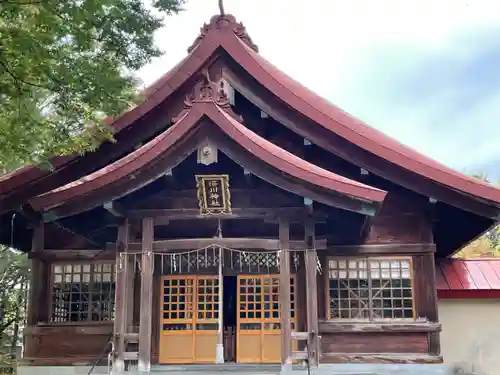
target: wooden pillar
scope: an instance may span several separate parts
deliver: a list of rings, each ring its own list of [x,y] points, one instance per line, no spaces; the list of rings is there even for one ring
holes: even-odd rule
[[[309,362],[311,366],[317,366],[319,362],[318,315],[318,304],[317,281],[317,256],[315,244],[315,224],[312,218],[308,218],[306,224],[305,231],[306,253],[305,259],[307,294],[307,325],[309,334],[307,343],[309,354]]]
[[[279,231],[280,251],[279,255],[280,269],[280,289],[279,287],[280,313],[281,339],[281,361],[282,365],[288,365],[292,354],[291,335],[290,308],[290,268],[289,223],[287,219],[281,218],[279,220]]]
[[[223,315],[223,260],[224,252],[222,247],[219,247],[219,253],[218,276],[218,289],[219,293],[218,304],[218,324],[216,354],[216,363],[220,364],[224,362],[224,338]]]
[[[152,324],[152,299],[154,258],[152,249],[154,234],[154,222],[152,218],[144,218],[142,225],[142,250],[141,273],[140,314],[139,325],[139,344],[138,369],[140,374],[149,374],[151,370],[151,346]]]
[[[32,240],[32,246],[31,250],[32,254],[32,258],[30,261],[31,265],[31,269],[28,304],[27,321],[28,326],[36,325],[40,320],[41,316],[41,312],[45,310],[40,304],[43,303],[43,297],[45,292],[44,286],[49,285],[43,277],[47,275],[44,271],[44,264],[39,255],[43,251],[44,243],[44,224],[43,220],[40,220],[35,223]]]
[[[435,270],[435,258],[434,253],[427,253],[422,256],[422,274],[424,282],[422,290],[423,309],[422,307],[423,316],[427,317],[432,322],[439,322],[438,313],[438,305],[436,281]],[[429,355],[439,356],[441,352],[440,347],[440,332],[431,332],[429,335]]]
[[[126,302],[125,306],[125,333],[134,333],[136,332],[132,332],[134,312],[134,301],[135,273],[135,260],[133,254],[127,254],[126,267],[126,285],[125,298]]]
[[[328,313],[329,293],[328,266],[328,259],[326,251],[319,251],[318,257],[321,267],[322,273],[317,275],[318,301],[318,317],[323,320],[328,319]]]
[[[306,255],[304,251],[297,252],[298,260],[298,268],[296,276],[297,299],[296,308],[296,332],[307,332],[307,289],[306,280],[305,259]],[[297,343],[297,349],[300,351],[304,351],[307,343],[303,340],[299,340]]]
[[[115,354],[113,364],[113,375],[118,374],[123,374],[125,370],[125,356],[124,358],[125,348],[126,318],[127,298],[127,273],[128,269],[127,254],[129,239],[129,224],[127,219],[123,220],[118,229],[116,261],[116,275],[115,298],[114,336],[115,350]]]

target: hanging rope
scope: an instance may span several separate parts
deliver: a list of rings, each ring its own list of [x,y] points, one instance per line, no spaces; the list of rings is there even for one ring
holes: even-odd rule
[[[218,224],[216,233],[215,238],[223,239],[222,234],[222,230],[221,221],[222,220],[218,219]]]
[[[259,272],[261,267],[268,268],[279,268],[279,259],[281,250],[293,254],[292,261],[297,270],[299,263],[298,253],[307,251],[309,249],[282,249],[272,250],[250,251],[246,249],[235,249],[217,244],[216,242],[223,239],[222,221],[218,218],[217,223],[217,227],[213,237],[215,243],[199,248],[185,251],[167,252],[153,252],[153,256],[160,256],[161,272],[164,273],[164,265],[170,268],[170,273],[181,273],[185,272],[184,267],[187,267],[187,272],[191,272],[193,268],[200,269],[199,259],[193,265],[191,256],[196,253],[195,258],[201,256],[200,260],[204,263],[200,268],[208,268],[217,266],[218,259],[223,262],[222,252],[226,251],[239,254],[240,258],[233,264],[233,255],[230,256],[230,266],[239,267],[241,271],[255,267]],[[322,273],[321,265],[317,257],[317,272]],[[142,254],[141,253],[128,253],[133,256]],[[274,263],[274,267],[270,264]]]
[[[153,252],[154,255],[171,255],[169,256],[178,255],[176,256],[190,254],[203,251],[208,249],[212,249],[214,247],[221,248],[225,250],[239,253],[256,254],[266,254],[277,253],[277,254],[281,251],[287,251],[293,253],[305,252],[311,249],[288,249],[272,250],[250,251],[248,250],[231,248],[226,246],[219,245],[216,243],[199,248],[185,251],[178,251],[169,253],[161,252]],[[139,251],[135,252],[130,252],[127,254],[137,254],[139,255],[143,253]]]

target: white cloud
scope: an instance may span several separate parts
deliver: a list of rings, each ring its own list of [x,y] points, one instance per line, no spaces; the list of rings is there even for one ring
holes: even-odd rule
[[[490,1],[474,0],[310,0],[306,2],[286,0],[224,0],[226,13],[231,13],[245,24],[255,42],[259,45],[262,54],[276,65],[317,91],[326,91],[330,88],[322,88],[322,77],[325,73],[340,77],[348,70],[350,63],[362,58],[364,48],[375,48],[378,44],[398,42],[410,43],[427,48],[440,48],[452,35],[463,29],[480,27],[500,21],[500,5]],[[168,53],[140,71],[140,75],[146,85],[170,68],[185,55],[186,49],[196,37],[202,24],[218,13],[217,0],[189,0],[183,13],[166,19],[166,26],[157,34],[156,43]]]
[[[448,151],[436,142],[428,142],[429,133],[426,129],[429,110],[408,111],[404,108],[387,116],[386,121],[382,122],[383,114],[370,110],[391,87],[384,87],[394,81],[393,74],[408,70],[409,65],[418,63],[420,50],[422,55],[446,50],[457,59],[467,59],[470,52],[451,42],[456,35],[467,33],[500,24],[500,3],[489,0],[312,0],[306,1],[290,0],[224,0],[225,10],[244,23],[251,36],[260,49],[260,53],[275,65],[308,87],[341,106],[347,102],[357,116],[366,112],[368,123],[373,118],[375,126],[429,155],[452,165],[457,153]],[[196,37],[202,24],[218,13],[217,0],[189,0],[184,13],[166,19],[166,26],[157,34],[156,43],[166,51],[165,55],[144,68],[139,73],[145,84],[149,84],[166,72],[186,55],[186,50]],[[373,69],[376,64],[391,67],[382,71],[388,76],[377,77],[378,86],[364,88],[357,79]],[[375,51],[389,47],[393,49],[392,58],[375,61],[370,60]],[[491,155],[485,150],[477,155],[476,160],[482,160]],[[429,107],[439,105],[439,101],[429,101]],[[484,107],[484,116],[489,116],[488,107]],[[496,148],[496,143],[492,142],[487,148]],[[413,50],[410,55],[403,52]]]

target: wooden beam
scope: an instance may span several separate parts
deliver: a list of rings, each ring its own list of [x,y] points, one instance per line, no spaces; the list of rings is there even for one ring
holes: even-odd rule
[[[47,284],[44,279],[44,263],[39,259],[31,259],[31,264],[30,287],[28,304],[27,325],[36,325],[40,319],[40,314],[44,309],[39,304],[43,302],[41,299],[44,292],[43,287]],[[38,220],[34,225],[31,253],[37,255],[43,252],[44,242],[44,224],[43,220]]]
[[[273,202],[272,206],[281,207],[279,206],[289,207],[295,205],[299,206],[300,201],[300,197],[277,189],[271,189],[267,187],[261,186],[258,188],[231,188],[231,200],[233,207],[266,207],[265,202]],[[198,204],[197,197],[197,189],[184,189],[180,190],[166,189],[153,194],[140,202],[135,208],[142,209],[154,208],[154,209],[171,207],[175,203],[177,207],[194,207]],[[246,175],[247,183],[249,184],[256,179]]]
[[[28,256],[29,259],[41,259],[47,261],[86,260],[115,260],[116,256],[115,257],[116,252],[115,249],[54,249],[44,249],[43,252],[37,253],[29,253]],[[110,247],[116,247],[116,244],[110,244]]]
[[[425,253],[434,253],[436,248],[435,244],[427,243],[403,244],[392,243],[390,244],[375,244],[353,245],[337,245],[329,246],[325,249],[329,256],[347,256],[370,255],[405,255]]]
[[[431,322],[439,322],[438,313],[438,304],[436,282],[435,257],[433,253],[422,254],[422,272],[419,276],[423,279],[423,284],[420,291],[422,295],[419,302],[423,304],[422,308],[420,310]],[[429,334],[429,354],[437,356],[441,354],[440,335],[438,331],[433,333]]]
[[[423,332],[425,333],[440,332],[442,328],[440,323],[433,323],[426,320],[407,322],[399,322],[395,321],[385,322],[372,322],[368,323],[354,320],[345,322],[324,320],[319,323],[320,331],[322,333],[393,333],[406,333]]]
[[[207,247],[213,245],[236,249],[249,249],[276,250],[280,250],[280,240],[276,239],[254,238],[197,238],[193,239],[183,239],[163,240],[153,241],[152,246],[154,252],[170,252],[178,250],[192,250]],[[295,250],[302,250],[306,249],[306,243],[303,241],[289,241],[290,249]],[[143,245],[139,242],[131,242],[128,246],[129,252],[139,252]],[[325,249],[327,245],[326,239],[322,239],[316,245],[321,249]],[[106,247],[108,250],[112,250],[113,244],[108,243]]]
[[[318,253],[318,258],[322,271],[320,275],[319,272],[317,276],[318,300],[318,319],[327,319],[329,313],[330,291],[329,287],[328,254],[324,251]]]
[[[149,374],[151,370],[151,348],[152,316],[152,291],[153,277],[154,259],[153,252],[154,222],[152,218],[144,218],[142,228],[142,251],[141,274],[141,284],[140,305],[141,307],[139,325],[139,346],[138,369],[140,374]]]
[[[297,300],[296,309],[296,331],[303,332],[307,332],[307,288],[306,281],[305,258],[305,252],[298,252],[298,267],[296,277],[296,296]],[[304,351],[308,341],[301,341],[303,340],[297,342],[297,349],[300,351]]]
[[[116,255],[116,280],[115,303],[114,332],[115,352],[115,357],[113,363],[113,374],[123,374],[125,370],[125,330],[126,321],[125,312],[127,305],[126,297],[127,263],[127,251],[129,231],[129,225],[128,220],[125,219],[119,227],[116,246],[117,250]]]
[[[134,307],[135,283],[135,272],[136,268],[135,257],[129,255],[127,256],[126,289],[126,294],[125,317],[125,334],[127,335],[131,333],[131,329],[133,325]]]
[[[365,242],[365,241],[369,234],[374,220],[374,217],[372,216],[365,216],[363,224],[360,230],[360,234],[359,236],[360,242]]]
[[[328,363],[345,363],[349,364],[360,363],[387,364],[439,364],[443,363],[443,356],[435,356],[424,354],[407,354],[403,353],[399,354],[389,353],[372,354],[360,353],[323,353],[322,356],[323,362]]]
[[[303,222],[307,215],[307,209],[304,207],[284,207],[280,208],[232,208],[232,213],[218,216],[214,215],[208,216],[201,216],[199,209],[149,209],[129,210],[123,213],[132,220],[136,220],[148,217],[153,218],[159,222],[167,222],[175,220],[186,220],[199,219],[212,220],[220,218],[225,220],[238,219],[261,219],[271,221],[278,221],[278,217],[283,216],[288,218],[291,223],[299,222]],[[326,215],[322,213],[316,213],[314,218],[319,221],[325,221]]]
[[[290,232],[290,225],[286,218],[281,218],[279,222],[279,234],[280,248],[281,250],[279,254],[280,268],[280,286],[279,290],[281,338],[281,362],[282,366],[287,365],[292,354],[291,337],[290,304],[290,252],[286,250],[290,248],[289,240]]]
[[[313,220],[310,219],[306,221],[305,232],[305,241],[308,249],[305,254],[306,281],[307,289],[307,324],[309,336],[308,342],[309,362],[311,366],[316,367],[319,363],[319,345],[318,310],[317,276],[317,253],[315,247],[315,228]]]
[[[116,217],[124,217],[124,210],[117,202],[111,201],[103,204],[103,208],[107,211],[112,215]]]

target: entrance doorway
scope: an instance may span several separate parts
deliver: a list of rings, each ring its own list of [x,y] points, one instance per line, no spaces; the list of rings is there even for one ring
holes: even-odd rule
[[[162,276],[161,285],[159,362],[165,364],[215,363],[219,312],[219,280],[217,276],[196,275],[182,276]],[[279,363],[281,354],[279,296],[279,274],[271,275],[253,275],[223,276],[223,317],[225,362],[250,363]],[[290,280],[291,291],[291,318],[292,330],[295,325],[296,291],[294,275]]]
[[[237,302],[238,304],[237,286],[238,280],[237,276],[224,276],[223,280],[223,316],[224,338],[224,359],[225,363],[236,363],[236,346],[237,316]]]

